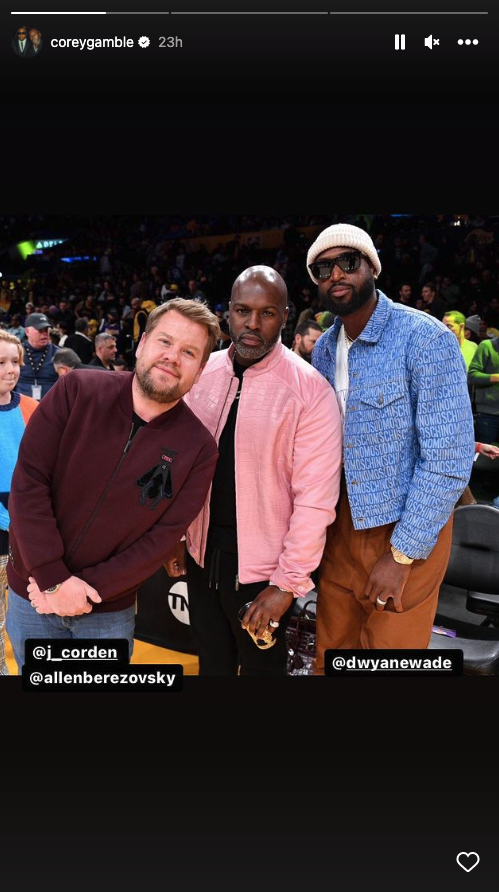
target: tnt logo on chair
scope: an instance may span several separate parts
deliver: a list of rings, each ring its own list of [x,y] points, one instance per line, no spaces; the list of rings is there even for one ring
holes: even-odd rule
[[[168,594],[168,602],[172,613],[177,620],[187,625],[190,625],[189,613],[188,592],[187,583],[183,581],[179,581],[171,588]]]

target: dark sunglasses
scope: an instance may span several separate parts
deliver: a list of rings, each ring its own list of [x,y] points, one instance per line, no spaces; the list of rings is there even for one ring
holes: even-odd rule
[[[17,34],[19,35],[26,34],[26,31],[18,31]]]
[[[333,270],[336,264],[344,273],[352,273],[360,268],[362,256],[361,252],[353,251],[352,252],[344,253],[333,259],[325,259],[316,261],[308,266],[314,278],[323,281],[329,279],[332,274]]]

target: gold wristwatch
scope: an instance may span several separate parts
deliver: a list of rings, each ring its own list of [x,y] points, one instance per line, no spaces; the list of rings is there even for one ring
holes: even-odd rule
[[[391,544],[391,549],[392,555],[394,559],[397,563],[402,564],[408,565],[413,563],[414,559],[407,556],[402,552],[396,548]]]
[[[53,594],[57,592],[60,588],[62,585],[62,583],[49,587],[42,593],[47,594]]]

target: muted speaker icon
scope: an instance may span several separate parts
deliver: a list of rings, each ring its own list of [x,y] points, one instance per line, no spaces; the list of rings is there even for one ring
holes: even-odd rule
[[[431,49],[435,46],[439,46],[440,45],[439,41],[440,40],[435,38],[430,35],[424,39],[424,43],[427,48]]]

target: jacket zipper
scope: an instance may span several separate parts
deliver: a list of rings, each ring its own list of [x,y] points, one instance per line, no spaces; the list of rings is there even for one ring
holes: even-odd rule
[[[84,527],[71,551],[68,556],[68,560],[72,558],[81,544],[96,516],[125,458],[129,451],[132,441],[132,435],[134,427],[133,422],[129,436],[129,437],[119,461],[99,499],[98,503]],[[139,434],[141,427],[137,431],[135,437]]]
[[[230,391],[232,384],[232,377],[231,377],[225,399],[223,404],[221,410],[214,436],[216,440],[219,427],[223,413]],[[203,548],[204,538],[204,532],[207,510],[206,506],[203,512],[201,531],[201,548]],[[202,558],[204,561],[204,555],[206,551],[206,547],[204,547],[204,552]],[[210,495],[211,493],[211,486],[210,488]]]

